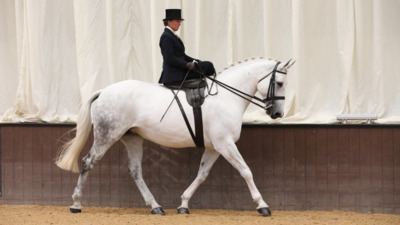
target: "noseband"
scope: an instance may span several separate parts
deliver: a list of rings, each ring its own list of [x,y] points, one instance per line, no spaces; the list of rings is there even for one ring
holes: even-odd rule
[[[265,110],[266,110],[273,106],[275,102],[275,100],[283,100],[286,98],[283,96],[275,96],[275,82],[276,84],[275,77],[276,73],[287,74],[286,72],[282,72],[277,69],[280,62],[277,62],[273,70],[258,81],[258,83],[265,79],[271,75],[270,82],[266,98],[264,99],[259,98],[256,96],[252,96],[228,85],[208,76],[206,77],[222,87],[242,98],[256,105]],[[265,104],[265,106],[262,105],[252,100],[256,100],[260,102]]]

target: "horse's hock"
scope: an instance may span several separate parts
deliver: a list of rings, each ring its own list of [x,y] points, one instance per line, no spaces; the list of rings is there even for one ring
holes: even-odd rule
[[[240,151],[252,171],[257,186],[272,210],[340,210],[364,212],[400,213],[400,126],[394,125],[282,125],[252,126],[243,126],[241,138],[237,144]],[[0,204],[70,205],[73,191],[78,175],[60,170],[54,163],[59,148],[62,144],[60,138],[74,127],[70,125],[44,125],[2,124],[0,128],[1,156],[1,191]],[[159,203],[165,208],[176,208],[180,203],[182,193],[197,175],[202,151],[194,148],[184,149],[169,149],[145,141],[144,146],[143,169],[144,178]],[[92,171],[86,186],[83,204],[87,206],[146,207],[142,198],[128,172],[127,157],[122,143],[116,143],[100,162]],[[191,200],[191,209],[217,209],[254,210],[254,206],[246,185],[239,173],[222,158],[216,162],[209,176]],[[91,137],[80,155],[84,157],[91,145]],[[68,134],[66,140],[74,134]]]

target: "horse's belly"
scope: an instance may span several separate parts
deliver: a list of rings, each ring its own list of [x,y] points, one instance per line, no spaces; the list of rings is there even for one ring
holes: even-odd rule
[[[191,147],[195,147],[195,145],[187,129],[185,130],[180,129],[178,130],[164,129],[160,129],[156,127],[152,128],[141,128],[138,127],[130,129],[134,132],[138,134],[144,138],[153,142],[160,145],[168,147],[177,148]]]

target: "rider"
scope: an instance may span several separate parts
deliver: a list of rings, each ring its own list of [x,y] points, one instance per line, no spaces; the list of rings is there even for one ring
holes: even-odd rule
[[[165,28],[163,33],[161,36],[159,44],[163,58],[163,70],[159,82],[164,84],[175,83],[181,83],[187,74],[186,80],[199,78],[203,75],[208,76],[215,74],[215,70],[213,64],[208,61],[201,61],[186,55],[184,45],[182,41],[176,33],[178,30],[183,20],[181,17],[181,9],[166,9],[166,16],[164,20],[163,19]]]

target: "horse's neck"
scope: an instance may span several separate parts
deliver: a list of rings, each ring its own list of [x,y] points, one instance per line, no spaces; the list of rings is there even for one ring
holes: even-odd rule
[[[245,93],[250,95],[254,95],[257,89],[257,87],[258,77],[254,70],[258,70],[259,65],[254,63],[247,66],[248,65],[243,65],[238,68],[239,69],[232,68],[227,70],[220,74],[218,80]]]
[[[226,84],[247,94],[252,96],[256,94],[257,89],[257,85],[259,78],[256,71],[260,71],[260,64],[254,63],[250,65],[242,65],[238,68],[231,68],[221,73],[217,79],[225,84]],[[226,90],[223,90],[223,95],[228,94],[230,96],[226,98],[236,102],[236,104],[240,104],[243,111],[243,113],[249,104],[249,101],[241,98],[232,98],[231,95],[233,94]]]

